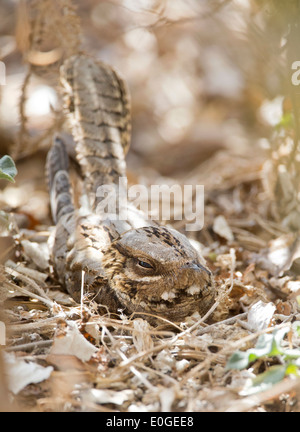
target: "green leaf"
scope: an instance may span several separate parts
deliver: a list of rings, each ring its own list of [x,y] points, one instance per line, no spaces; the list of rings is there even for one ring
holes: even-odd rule
[[[274,342],[274,334],[262,334],[258,339],[254,350],[258,358],[269,355],[273,348]]]
[[[299,360],[300,356],[300,349],[286,349],[284,352],[284,360],[288,360],[297,359]]]
[[[208,257],[212,262],[216,262],[217,258],[217,254],[214,252],[210,252],[208,256]]]
[[[296,321],[292,324],[292,328],[295,333],[296,331],[297,336],[300,336],[300,321]],[[298,298],[299,297],[299,301],[300,300],[300,296],[299,296],[298,296],[296,297],[298,305],[299,303]]]
[[[240,393],[241,395],[246,396],[250,395],[266,390],[282,380],[286,376],[287,365],[273,365],[266,371],[258,375],[250,381],[246,387]]]
[[[6,155],[7,156],[3,156],[0,160],[0,179],[5,179],[11,182],[15,182],[14,178],[17,174],[17,170],[14,162],[11,157]]]
[[[300,365],[300,349],[284,349],[282,346],[282,342],[286,334],[290,331],[289,326],[275,331],[271,334],[263,334],[258,339],[255,347],[244,352],[236,351],[227,362],[226,369],[244,369],[252,362],[257,359],[263,357],[277,357],[279,356],[284,363],[280,365],[275,365],[270,367],[264,372],[249,380],[244,390],[239,394],[246,396],[268,389],[281,380],[287,375],[293,375],[300,378],[300,373],[299,369]],[[293,330],[299,334],[300,322],[294,323]]]
[[[269,356],[285,355],[285,351],[281,346],[281,344],[283,340],[285,335],[289,332],[289,328],[288,327],[284,327],[286,328],[283,328],[273,332],[272,348],[269,354]]]
[[[259,337],[256,344],[255,348],[250,349],[244,352],[236,351],[229,359],[226,366],[226,370],[231,369],[238,369],[240,370],[245,368],[252,362],[259,358],[264,357],[270,357],[280,355],[284,355],[285,353],[284,349],[281,347],[281,343],[285,335],[289,330],[289,328],[283,328],[275,331],[271,334],[264,334]],[[288,355],[293,355],[289,351]]]
[[[247,367],[250,362],[249,358],[249,354],[248,352],[236,351],[236,352],[232,354],[228,361],[226,365],[226,370],[232,369],[236,369],[241,370]]]
[[[294,127],[294,121],[293,116],[291,112],[284,113],[280,120],[275,126],[275,127],[277,130],[281,129],[281,128],[286,130]]]
[[[268,347],[264,349],[250,349],[244,352],[240,351],[235,351],[229,359],[226,365],[226,370],[232,369],[236,369],[241,370],[245,368],[251,363],[257,359],[259,358],[267,355],[269,351],[269,347]]]
[[[289,363],[286,368],[286,375],[296,375],[294,376],[298,377],[300,376],[299,369],[296,364],[292,363]]]

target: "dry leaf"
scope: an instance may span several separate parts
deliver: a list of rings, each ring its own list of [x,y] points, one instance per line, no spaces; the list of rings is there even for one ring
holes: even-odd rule
[[[24,360],[18,358],[12,353],[4,353],[4,359],[6,367],[5,375],[8,383],[9,390],[16,394],[18,393],[29,384],[34,383],[38,383],[43,381],[49,378],[53,370],[53,367],[43,367],[33,362],[27,362]]]
[[[37,266],[39,268],[43,270],[47,269],[49,266],[49,251],[47,243],[41,243],[31,242],[27,240],[22,240],[21,243],[24,249],[24,252],[26,256],[34,262]]]
[[[47,294],[50,299],[53,300],[58,303],[67,306],[74,306],[77,304],[76,303],[70,296],[70,295],[61,291],[53,289],[54,290],[49,290]]]
[[[138,318],[133,321],[134,326],[134,330],[132,334],[133,340],[133,342],[138,352],[145,351],[153,348],[153,341],[150,334],[150,326],[148,322],[142,319]]]
[[[34,280],[39,283],[44,284],[49,275],[47,273],[43,273],[37,270],[29,268],[29,267],[24,265],[20,263],[17,263],[17,264],[10,260],[7,260],[5,264],[6,266],[16,270],[20,273]]]
[[[269,325],[274,313],[276,308],[274,304],[270,302],[271,303],[265,303],[260,300],[251,307],[248,313],[248,324],[249,328],[253,331],[257,331],[266,329]]]
[[[93,354],[97,352],[97,348],[85,339],[78,329],[75,323],[71,321],[68,321],[68,327],[65,336],[56,337],[53,345],[50,352],[52,354],[73,355],[83,361],[89,361]]]
[[[213,229],[215,233],[224,238],[230,242],[234,240],[234,237],[230,227],[229,226],[224,216],[220,215],[214,219]]]
[[[268,258],[271,264],[277,269],[277,273],[290,269],[294,261],[300,257],[300,241],[297,234],[292,233],[288,233],[279,237],[271,242],[268,251]]]
[[[122,405],[125,401],[133,399],[134,395],[133,390],[128,390],[116,391],[104,389],[91,389],[83,394],[83,402],[92,402],[100,404],[104,404],[111,403],[118,405]]]
[[[172,410],[172,405],[176,397],[175,392],[173,388],[164,388],[160,393],[161,411],[164,412],[171,412]]]

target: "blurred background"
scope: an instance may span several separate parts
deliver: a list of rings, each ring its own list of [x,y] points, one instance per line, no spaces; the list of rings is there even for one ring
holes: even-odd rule
[[[62,126],[62,117],[58,75],[59,67],[65,57],[82,50],[116,67],[128,83],[132,102],[132,143],[128,158],[129,177],[133,183],[174,182],[204,184],[208,195],[211,190],[222,189],[261,178],[262,163],[278,150],[278,133],[275,140],[273,135],[283,126],[284,139],[290,136],[292,102],[288,96],[289,64],[287,60],[288,35],[295,22],[297,0],[292,0],[287,9],[285,2],[268,0],[111,0],[2,0],[0,6],[0,58],[5,66],[5,85],[0,85],[0,154],[12,154],[19,169],[16,187],[9,186],[0,196],[0,206],[19,210],[30,215],[32,223],[49,223],[48,198],[44,180],[44,162],[53,132]],[[272,165],[263,176],[270,192],[274,191],[278,169]],[[230,212],[230,203],[225,200],[219,210]],[[231,203],[236,214],[237,205]]]
[[[266,10],[255,2],[246,0],[219,1],[191,0],[186,1],[174,0],[153,1],[149,0],[77,1],[72,3],[76,8],[81,23],[83,48],[90,54],[117,67],[128,82],[132,96],[133,132],[132,151],[144,160],[160,151],[172,149],[170,159],[175,158],[177,149],[184,147],[186,154],[184,160],[178,161],[178,170],[186,169],[185,164],[196,165],[221,147],[228,146],[239,151],[266,133],[270,119],[258,111],[265,99],[272,99],[280,93],[281,85],[280,60],[274,52],[276,46],[271,34],[264,32]],[[1,128],[12,139],[20,124],[19,104],[21,96],[21,90],[28,68],[34,69],[35,75],[26,86],[26,101],[24,113],[31,136],[37,134],[48,126],[51,107],[59,107],[57,92],[44,69],[52,67],[53,71],[68,50],[73,52],[78,48],[76,31],[74,23],[69,23],[69,28],[60,28],[64,23],[58,23],[59,15],[63,13],[64,1],[51,1],[2,0],[1,5],[1,58],[6,66],[6,85],[1,87]],[[158,167],[164,174],[174,169],[170,161],[161,160]],[[25,140],[20,145],[20,153],[24,152]],[[1,141],[3,148],[11,143]]]
[[[276,303],[279,324],[289,315],[291,320],[298,319],[300,299],[300,172],[299,143],[300,93],[293,65],[300,60],[300,0],[61,0],[0,0],[0,158],[7,153],[12,156],[19,171],[14,184],[0,179],[0,262],[5,263],[0,274],[0,309],[5,304],[9,323],[31,323],[35,334],[27,333],[20,326],[17,334],[8,334],[8,342],[14,350],[24,343],[31,354],[33,341],[47,342],[34,353],[39,354],[53,337],[54,328],[35,328],[35,319],[40,322],[56,314],[59,324],[59,312],[31,298],[30,290],[44,289],[57,304],[69,304],[54,277],[47,243],[52,223],[45,177],[45,160],[54,132],[64,127],[58,70],[66,57],[82,51],[114,66],[128,83],[132,105],[132,144],[127,158],[129,183],[155,184],[205,185],[205,217],[203,230],[188,233],[194,245],[201,250],[214,274],[218,289],[230,290],[230,294],[215,313],[214,320],[220,321],[243,311],[258,298]],[[220,388],[228,385],[228,373],[218,361],[214,370],[209,366],[207,384],[210,392],[214,378],[217,391],[209,396],[214,404],[219,404]],[[195,387],[193,380],[187,379],[178,394],[190,389],[188,408],[204,409],[205,405],[197,404],[197,392],[206,379],[201,371],[197,370],[200,387]],[[34,407],[39,396],[43,409],[56,407],[56,399],[43,399],[43,390],[33,386],[25,389]],[[228,334],[237,327],[230,324],[217,335],[216,347],[228,345]],[[0,409],[6,408],[7,396],[2,394],[4,378],[0,359]],[[147,405],[160,396],[163,387],[160,383],[154,398],[147,401],[148,389],[137,396]],[[169,220],[175,228],[184,231],[186,221]],[[112,375],[112,388],[116,389],[115,369],[110,366],[104,372]],[[206,348],[199,354],[186,358],[207,359],[210,353]],[[55,383],[58,395],[64,383],[59,374]],[[223,396],[227,404],[234,393],[230,389]],[[245,334],[234,332],[231,340],[241,340]],[[22,272],[27,277],[25,285],[29,291],[24,295]],[[172,372],[177,381],[180,372],[172,365]],[[208,391],[200,396],[200,402],[207,399]],[[165,369],[160,369],[157,376],[164,377]],[[69,383],[65,392],[68,398],[71,390]],[[44,389],[49,392],[47,380]],[[65,381],[70,379],[66,370]]]

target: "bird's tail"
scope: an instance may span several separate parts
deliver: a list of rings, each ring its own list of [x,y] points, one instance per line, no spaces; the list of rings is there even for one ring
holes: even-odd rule
[[[58,222],[63,215],[74,212],[74,208],[69,175],[69,160],[65,145],[62,139],[59,135],[56,135],[53,140],[53,144],[47,155],[46,172],[50,196],[50,202],[53,220],[55,224]]]
[[[92,208],[97,208],[97,194],[98,188],[104,185],[118,184],[120,177],[126,177],[125,155],[129,146],[131,125],[130,120],[130,105],[126,85],[117,72],[108,65],[84,55],[77,55],[67,59],[61,69],[61,81],[64,93],[64,108],[68,118],[71,132],[76,144],[76,156],[81,168],[83,178]]]

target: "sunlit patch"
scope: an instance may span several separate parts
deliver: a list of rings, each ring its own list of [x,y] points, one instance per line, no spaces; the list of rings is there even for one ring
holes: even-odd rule
[[[274,126],[279,123],[283,113],[282,102],[283,104],[283,98],[282,96],[278,96],[272,100],[267,100],[263,102],[260,108],[259,113],[260,118],[266,123],[272,126]]]
[[[50,87],[45,85],[40,85],[42,86],[37,86],[30,96],[26,104],[27,114],[33,116],[41,116],[50,114],[51,110],[51,106],[55,107],[57,103],[57,96],[54,90]]]

